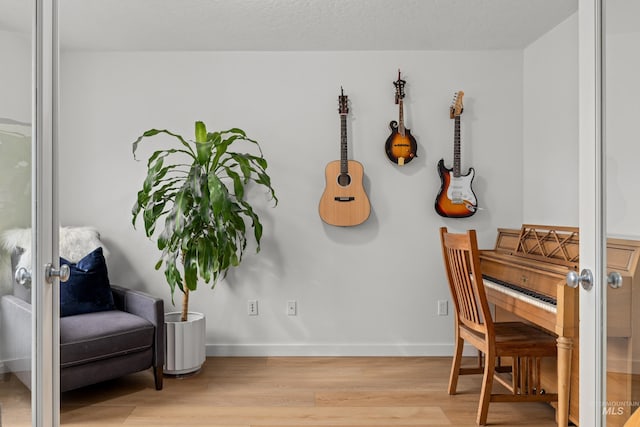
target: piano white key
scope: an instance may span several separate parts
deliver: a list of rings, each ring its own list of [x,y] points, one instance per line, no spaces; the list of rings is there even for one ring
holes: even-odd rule
[[[557,306],[538,299],[514,290],[502,285],[487,279],[483,279],[483,282],[486,288],[489,288],[499,292],[503,293],[519,300],[524,301],[551,313],[557,314]]]

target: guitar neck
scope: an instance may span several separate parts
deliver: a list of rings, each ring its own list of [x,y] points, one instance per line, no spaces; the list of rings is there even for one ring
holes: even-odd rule
[[[454,125],[454,152],[453,159],[454,157],[453,166],[453,171],[454,177],[461,177],[460,152],[460,116],[456,115],[454,119],[455,124]]]
[[[347,123],[345,114],[340,114],[341,122],[341,157],[340,164],[341,174],[348,174],[348,156],[347,133]]]

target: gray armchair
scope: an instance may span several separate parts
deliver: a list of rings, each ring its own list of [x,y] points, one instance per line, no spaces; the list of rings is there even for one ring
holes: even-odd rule
[[[111,284],[116,309],[112,310],[68,316],[60,318],[60,387],[62,392],[115,378],[128,374],[152,368],[154,376],[156,389],[161,390],[163,386],[164,342],[164,311],[163,300],[138,291],[128,289]]]
[[[142,292],[110,284],[115,309],[71,315],[60,318],[60,390],[63,392],[151,368],[154,374],[155,388],[160,391],[163,386],[164,342],[164,301]],[[3,295],[0,301],[0,323],[3,331],[0,339],[13,354],[3,355],[5,363],[26,386],[30,387],[29,357],[28,346],[24,345],[25,335],[30,337],[31,311],[31,290],[23,285],[14,282],[13,295]],[[15,270],[19,252],[12,255],[12,270]]]

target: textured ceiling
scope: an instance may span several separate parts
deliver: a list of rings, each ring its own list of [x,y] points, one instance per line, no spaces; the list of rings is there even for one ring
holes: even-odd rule
[[[60,39],[64,49],[118,50],[419,50],[521,49],[577,11],[578,0],[60,0]],[[26,27],[15,24],[29,22],[26,0],[0,0],[0,28],[15,30]]]

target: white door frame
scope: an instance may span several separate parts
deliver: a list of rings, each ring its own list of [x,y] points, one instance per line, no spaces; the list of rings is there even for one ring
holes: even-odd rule
[[[32,147],[32,236],[32,284],[34,292],[33,301],[32,338],[32,426],[37,427],[57,427],[59,422],[59,291],[57,284],[53,286],[45,280],[45,264],[55,261],[54,266],[59,268],[58,247],[57,186],[57,151],[56,147],[57,119],[57,85],[58,51],[57,28],[57,0],[35,0],[33,64],[33,103],[34,143]]]
[[[606,329],[606,282],[605,275],[606,237],[604,207],[604,165],[602,91],[603,74],[602,51],[602,0],[579,0],[579,94],[580,98],[579,129],[579,192],[580,268],[593,271],[594,283],[592,291],[580,290],[580,412],[579,421],[581,427],[605,426],[606,421],[602,413],[604,398],[604,381],[603,370],[606,352],[606,341],[601,337]]]

